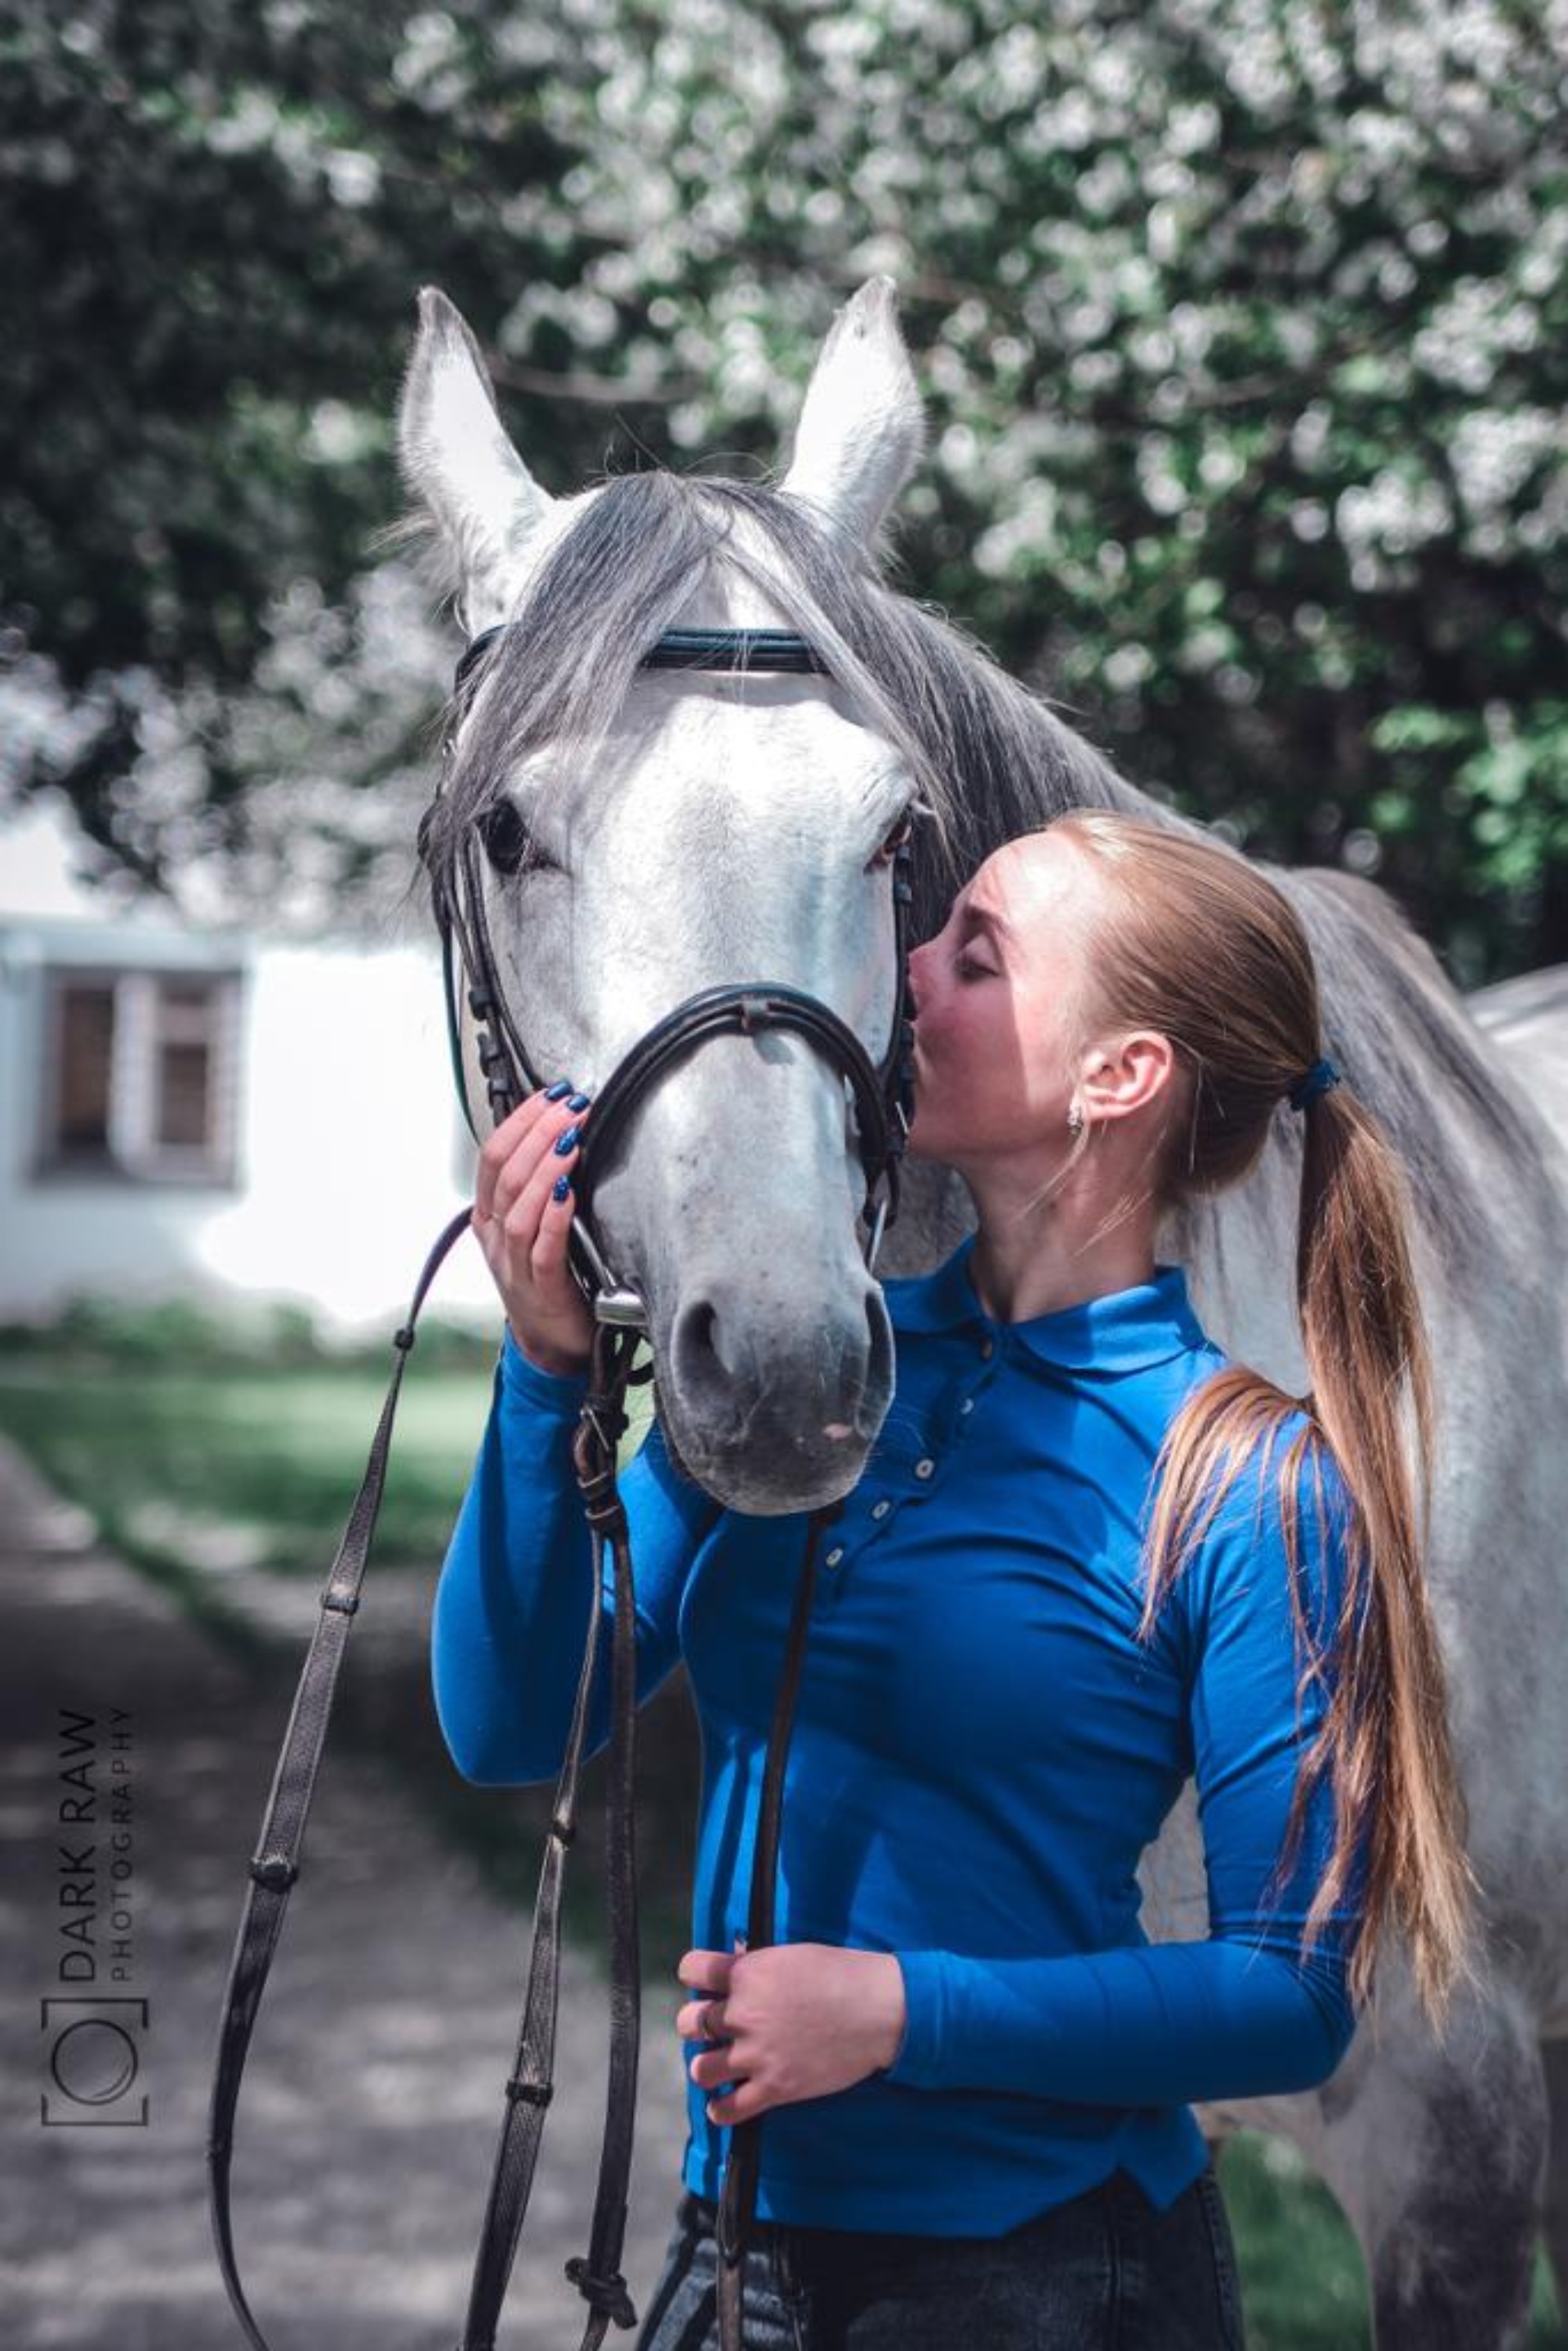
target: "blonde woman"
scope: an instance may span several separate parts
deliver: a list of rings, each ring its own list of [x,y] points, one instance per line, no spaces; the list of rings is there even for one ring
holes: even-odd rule
[[[716,2342],[713,2228],[730,2127],[765,2113],[745,2321],[754,2351],[945,2351],[969,2335],[992,2351],[1223,2351],[1243,2340],[1232,2241],[1191,2102],[1305,2088],[1328,2077],[1349,2046],[1385,1928],[1403,1933],[1435,2020],[1466,1959],[1470,1882],[1420,1548],[1431,1426],[1428,1363],[1407,1253],[1402,1176],[1386,1137],[1324,1055],[1311,950],[1287,901],[1256,868],[1217,844],[1108,811],[1074,811],[992,856],[913,961],[918,1108],[910,1148],[955,1167],[971,1192],[978,1228],[934,1274],[886,1286],[898,1356],[893,1408],[826,1552],[788,1768],[776,1946],[743,1949],[754,1790],[794,1589],[801,1524],[726,1513],[680,1474],[656,1426],[623,1482],[638,1568],[640,1692],[685,1660],[704,1733],[691,1948],[681,1966],[691,2129],[676,2227],[639,2351],[695,2351]],[[507,1312],[494,1410],[436,1596],[432,1664],[440,1719],[459,1768],[487,1782],[551,1779],[560,1760],[591,1557],[569,1466],[591,1328],[566,1264],[576,1133],[592,1106],[555,1088],[522,1104],[483,1151],[473,1221]],[[1162,1211],[1248,1174],[1282,1102],[1303,1122],[1297,1291],[1313,1393],[1297,1400],[1225,1356],[1195,1320],[1181,1269],[1154,1258]],[[1205,1940],[1147,1943],[1134,1872],[1189,1775],[1197,1781],[1211,1913]]]

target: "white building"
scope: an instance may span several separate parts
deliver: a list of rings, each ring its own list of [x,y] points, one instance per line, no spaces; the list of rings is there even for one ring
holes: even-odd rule
[[[0,827],[0,1320],[46,1319],[75,1293],[298,1302],[338,1336],[385,1324],[401,1313],[429,1245],[472,1193],[473,1150],[453,1092],[435,940],[303,945],[184,926],[165,912],[109,912],[72,875],[68,820],[39,803]],[[499,1304],[478,1248],[465,1236],[440,1275],[431,1304],[498,1327]]]

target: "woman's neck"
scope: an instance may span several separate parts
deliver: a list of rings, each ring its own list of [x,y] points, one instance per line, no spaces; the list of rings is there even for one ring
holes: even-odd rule
[[[1064,1192],[1039,1205],[1003,1180],[965,1175],[981,1220],[969,1266],[970,1278],[985,1312],[1000,1323],[1023,1322],[1150,1281],[1154,1277],[1154,1214],[1151,1203],[1142,1200],[1107,1230],[1098,1231],[1112,1212],[1102,1193],[1091,1200]]]

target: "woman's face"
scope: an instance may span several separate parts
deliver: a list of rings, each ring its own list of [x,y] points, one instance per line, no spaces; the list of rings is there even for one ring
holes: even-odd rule
[[[956,900],[943,930],[909,956],[915,1010],[916,1110],[910,1150],[954,1165],[994,1155],[1031,1151],[1055,1138],[1064,1152],[1071,1141],[1066,1123],[1074,1089],[1068,1061],[1073,992],[1078,983],[1085,906],[1094,885],[1080,853],[1062,836],[1046,831],[1004,845],[983,864]]]

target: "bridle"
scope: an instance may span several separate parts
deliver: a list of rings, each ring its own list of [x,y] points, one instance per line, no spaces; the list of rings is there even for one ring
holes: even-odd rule
[[[713,1035],[787,1028],[801,1034],[835,1063],[854,1092],[858,1148],[866,1180],[867,1263],[874,1266],[883,1230],[897,1214],[898,1170],[911,1111],[908,1024],[908,917],[911,898],[908,841],[893,852],[893,903],[898,991],[886,1051],[876,1066],[852,1029],[823,1001],[785,983],[753,980],[711,987],[681,1001],[635,1042],[599,1089],[576,1156],[572,1244],[573,1269],[598,1320],[646,1329],[646,1310],[635,1290],[613,1273],[592,1229],[591,1201],[597,1179],[640,1099],[668,1069]],[[454,961],[466,976],[469,1008],[478,1026],[476,1049],[494,1124],[540,1085],[500,982],[485,914],[478,827],[470,823],[456,848],[450,881],[432,880],[442,944],[450,1039],[456,1082],[466,1111]],[[667,631],[641,659],[641,668],[828,674],[826,664],[803,637],[784,631],[710,630]],[[488,628],[472,641],[457,667],[456,695],[507,629]],[[447,757],[455,749],[455,731],[447,737]]]
[[[855,1100],[868,1269],[898,1209],[898,1169],[913,1108],[908,956],[911,852],[907,831],[891,852],[897,989],[888,1046],[878,1063],[828,1005],[791,985],[755,980],[713,986],[682,1000],[632,1045],[598,1091],[574,1170],[573,1269],[596,1317],[587,1388],[572,1450],[588,1524],[609,1549],[612,1591],[607,1846],[611,2025],[607,2113],[588,2252],[566,2265],[588,2306],[582,2351],[597,2351],[610,2323],[630,2328],[638,2319],[620,2271],[633,2137],[641,2002],[633,1807],[636,1698],[634,1593],[627,1522],[616,1479],[628,1385],[650,1374],[633,1362],[649,1321],[643,1299],[608,1263],[589,1216],[595,1184],[636,1107],[667,1071],[714,1035],[788,1029],[803,1036],[836,1067]],[[252,2351],[270,2351],[239,2283],[228,2200],[234,2126],[246,2054],[299,1859],[337,1677],[380,1504],[397,1402],[421,1308],[440,1265],[471,1221],[466,1207],[444,1228],[421,1268],[406,1322],[395,1334],[393,1372],[358,1493],[331,1567],[262,1823],[227,1982],[217,2042],[208,2140],[210,2209],[224,2285]],[[528,2200],[553,2083],[565,1855],[576,1834],[578,1780],[601,1628],[601,1576],[595,1573],[587,1636],[541,1867],[522,2022],[459,2351],[492,2351]],[[458,987],[464,987],[493,1124],[540,1084],[499,977],[485,914],[481,841],[472,822],[457,842],[445,875],[431,873],[454,1080],[472,1128],[462,1055]],[[819,1537],[841,1505],[812,1511],[766,1752],[748,1910],[747,1949],[772,1943],[784,1774],[813,1602]],[[805,639],[785,631],[669,630],[641,659],[642,668],[829,674]],[[742,2351],[742,2287],[760,2158],[761,2117],[733,2127],[717,2218],[718,2316],[722,2351]],[[445,787],[470,678],[506,629],[476,635],[459,662],[441,782]],[[426,864],[434,801],[420,827]]]

